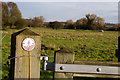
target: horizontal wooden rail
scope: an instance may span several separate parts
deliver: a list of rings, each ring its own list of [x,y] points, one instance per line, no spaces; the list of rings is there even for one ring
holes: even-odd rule
[[[75,77],[93,77],[106,78],[120,78],[120,76],[116,75],[108,75],[96,74],[83,74],[85,73],[81,74],[75,73],[72,75]]]
[[[94,61],[74,61],[74,64],[87,65],[91,65],[104,66],[119,66],[120,68],[120,62],[106,62]]]

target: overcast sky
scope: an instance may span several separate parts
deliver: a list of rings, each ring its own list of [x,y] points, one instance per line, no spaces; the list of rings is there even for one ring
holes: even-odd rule
[[[0,0],[0,1],[9,2],[7,1],[20,2],[119,2],[119,0]]]
[[[118,21],[118,2],[16,2],[22,14],[23,18],[31,18],[37,16],[35,17],[39,16],[43,16],[44,17],[46,21],[65,21],[71,19],[74,21],[75,21],[83,17],[85,17],[85,15],[89,13],[92,14],[96,14],[96,15],[105,19],[105,22],[110,23],[117,23]]]

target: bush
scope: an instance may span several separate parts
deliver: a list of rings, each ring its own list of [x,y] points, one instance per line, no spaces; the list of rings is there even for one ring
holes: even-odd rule
[[[26,20],[24,19],[18,19],[15,24],[16,28],[16,29],[20,29],[25,27],[26,25]]]
[[[44,20],[45,20],[43,16],[39,16],[41,17],[34,17],[32,20],[32,27],[43,27],[44,25]]]
[[[64,28],[67,29],[75,29],[75,26],[73,21],[71,20],[67,20],[65,23],[65,24]]]
[[[54,22],[50,22],[49,24],[49,28],[50,27],[57,30],[58,29],[62,29],[63,28],[63,24],[61,22],[55,21]]]
[[[120,27],[119,24],[116,24],[113,26],[114,30],[117,30],[115,31],[119,30]]]
[[[3,31],[5,29],[10,29],[10,26],[2,26]]]
[[[103,18],[99,17],[98,17],[94,14],[89,15],[91,14],[87,14],[86,17],[84,17],[76,21],[76,28],[79,29],[85,29],[98,30],[102,30],[100,29],[104,30],[105,26],[105,23]]]
[[[68,24],[70,25],[65,25],[64,28],[67,29],[75,29],[75,28],[74,24]]]

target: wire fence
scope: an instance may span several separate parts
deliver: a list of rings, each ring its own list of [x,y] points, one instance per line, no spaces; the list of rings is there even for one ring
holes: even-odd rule
[[[23,56],[13,57],[9,56],[8,59],[2,60],[2,62],[4,62],[10,60],[17,58],[30,57],[35,57],[35,55],[21,55]]]
[[[0,41],[1,41],[5,38],[6,34],[5,34]]]

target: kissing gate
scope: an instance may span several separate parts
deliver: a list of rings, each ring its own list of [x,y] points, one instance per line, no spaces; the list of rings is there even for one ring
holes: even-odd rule
[[[16,58],[11,60],[10,73],[10,79],[13,80],[24,80],[22,79],[29,80],[40,80],[40,60],[43,60],[43,70],[49,70],[54,71],[54,80],[73,80],[73,77],[79,77],[77,76],[84,77],[96,77],[113,78],[120,78],[120,74],[119,69],[120,63],[114,62],[102,62],[84,61],[74,61],[74,53],[62,50],[58,51],[55,52],[54,57],[54,62],[45,62],[49,59],[48,58],[47,56],[41,56],[41,39],[40,35],[37,34],[33,32],[28,29],[24,29],[16,33],[12,34],[11,45],[11,56]]]

